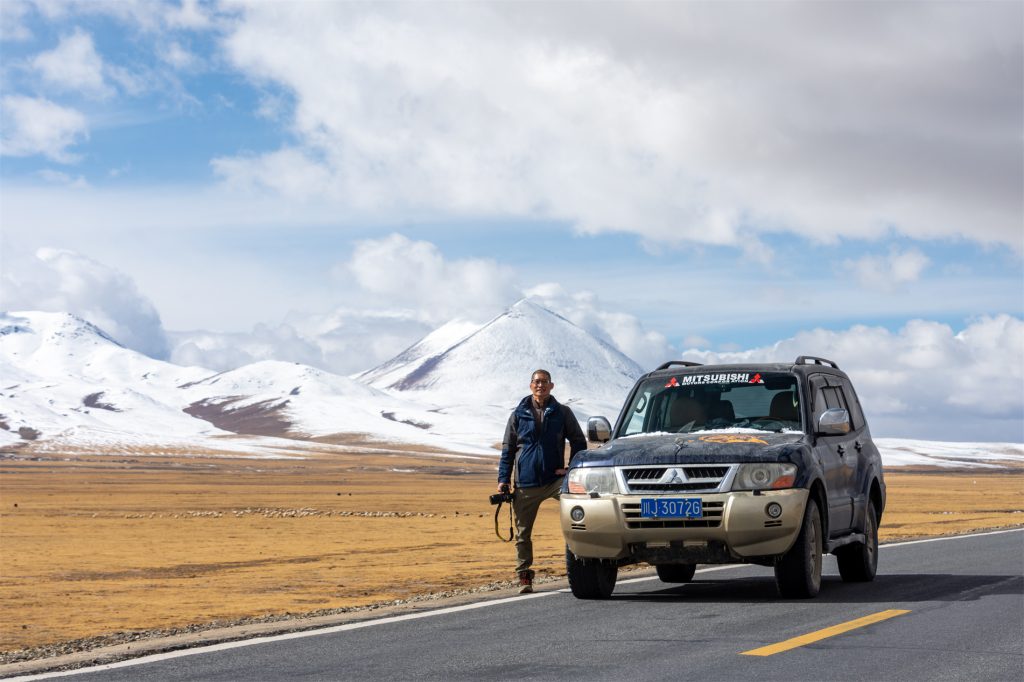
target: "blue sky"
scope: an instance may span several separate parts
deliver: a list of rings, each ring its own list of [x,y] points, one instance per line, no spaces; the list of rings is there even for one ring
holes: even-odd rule
[[[844,364],[873,371],[908,362],[924,372],[937,362],[908,329],[915,320],[944,327],[944,341],[970,355],[997,352],[1010,370],[964,364],[962,372],[999,375],[1001,417],[979,407],[971,437],[1021,438],[1024,217],[1024,7],[1019,3],[620,3],[40,2],[5,0],[0,6],[0,209],[4,308],[66,308],[153,343],[142,351],[221,368],[261,357],[300,359],[346,374],[379,362],[455,316],[482,322],[529,294],[647,365],[684,352],[770,354],[818,331],[812,354],[841,353]],[[900,358],[873,357],[864,329],[884,329]],[[894,417],[892,432],[920,432]],[[892,410],[912,413],[905,395]]]

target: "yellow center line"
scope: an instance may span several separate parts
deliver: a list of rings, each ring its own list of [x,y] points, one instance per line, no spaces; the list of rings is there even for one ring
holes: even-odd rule
[[[863,617],[790,639],[774,644],[743,652],[742,655],[759,656],[769,656],[829,638],[872,624],[909,613],[909,610],[891,609]]]

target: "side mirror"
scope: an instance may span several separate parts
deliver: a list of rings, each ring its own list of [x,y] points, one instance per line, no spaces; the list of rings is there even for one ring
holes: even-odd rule
[[[839,408],[830,408],[820,415],[818,422],[817,435],[843,435],[849,433],[851,429],[849,415],[847,410]]]
[[[611,425],[605,417],[601,416],[589,418],[587,424],[587,437],[589,441],[605,443],[611,439]]]

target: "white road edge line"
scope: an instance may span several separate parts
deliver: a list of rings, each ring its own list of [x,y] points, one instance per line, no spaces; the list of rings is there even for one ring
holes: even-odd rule
[[[369,627],[441,615],[540,598],[568,592],[566,589],[541,592],[432,610],[322,628],[222,643],[150,655],[103,665],[70,670],[35,674],[4,679],[4,682],[25,682],[84,674],[145,664],[182,657],[227,650],[268,643],[336,633]],[[1024,528],[1014,528],[966,535],[947,536],[879,545],[881,549],[1018,532],[1023,532]],[[741,568],[747,564],[731,564],[700,569],[695,573],[704,573]],[[619,584],[629,584],[657,580],[657,575],[620,581]]]

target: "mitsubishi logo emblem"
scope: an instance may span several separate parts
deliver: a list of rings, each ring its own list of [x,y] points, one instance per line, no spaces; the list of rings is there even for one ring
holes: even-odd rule
[[[686,474],[684,470],[677,468],[668,468],[659,480],[659,484],[675,484],[684,483],[686,480]]]

